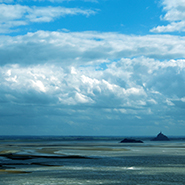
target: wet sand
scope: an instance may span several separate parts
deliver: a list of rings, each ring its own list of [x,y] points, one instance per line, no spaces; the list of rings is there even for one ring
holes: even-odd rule
[[[107,141],[64,141],[22,140],[17,141],[1,141],[0,146],[0,185],[31,185],[40,184],[49,185],[62,184],[66,185],[79,184],[86,184],[90,185],[99,184],[107,185],[112,184],[124,185],[147,184],[160,184],[170,185],[174,184],[183,185],[185,181],[185,143],[181,141],[169,142],[153,142],[147,141],[143,144],[127,144],[109,140]]]

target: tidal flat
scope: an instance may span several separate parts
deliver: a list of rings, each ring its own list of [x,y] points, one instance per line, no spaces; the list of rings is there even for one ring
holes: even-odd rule
[[[185,184],[185,141],[183,140],[177,139],[166,142],[153,142],[146,138],[143,143],[120,143],[122,138],[106,137],[54,137],[19,137],[13,138],[9,137],[0,139],[0,185],[71,185],[75,184],[92,185],[98,184],[107,185],[135,185],[148,184],[152,185],[156,184],[163,185],[181,185]]]

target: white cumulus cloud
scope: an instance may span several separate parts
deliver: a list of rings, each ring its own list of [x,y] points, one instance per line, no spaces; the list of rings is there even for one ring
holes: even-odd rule
[[[174,0],[176,1],[168,0],[163,0],[162,3],[163,7],[163,11],[167,12],[166,13],[165,15],[161,17],[162,20],[170,22],[168,23],[170,24],[159,26],[158,26],[150,30],[152,32],[158,33],[167,32],[173,32],[177,31],[184,32],[185,30],[185,1],[183,0]]]

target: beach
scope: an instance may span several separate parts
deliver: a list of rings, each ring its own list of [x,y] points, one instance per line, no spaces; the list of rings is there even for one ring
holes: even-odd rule
[[[147,139],[142,143],[120,143],[119,138],[108,137],[104,138],[96,137],[91,138],[87,137],[61,137],[53,137],[12,138],[0,139],[0,184],[5,185],[53,185],[62,184],[66,185],[79,184],[89,185],[102,184],[104,185],[139,184],[180,185],[185,183],[185,142],[182,140],[176,140],[165,142],[153,142]]]

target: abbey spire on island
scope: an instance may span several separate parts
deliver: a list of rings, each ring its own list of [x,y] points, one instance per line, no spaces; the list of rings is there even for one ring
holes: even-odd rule
[[[154,138],[150,140],[153,141],[170,141],[170,139],[165,135],[161,132]]]

